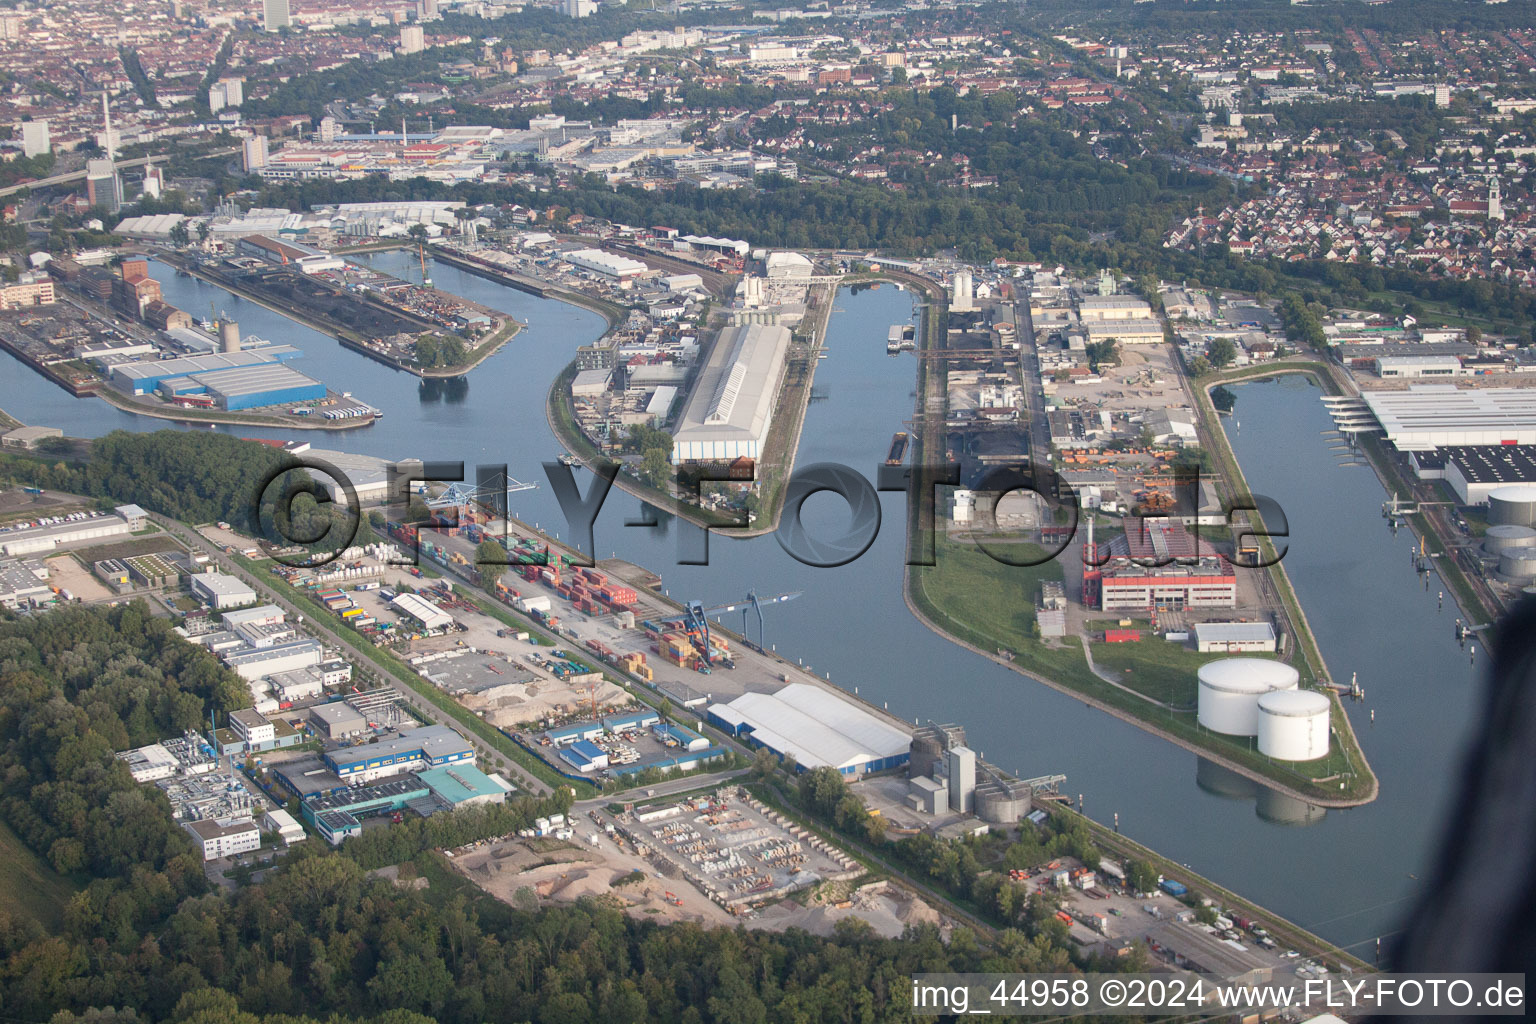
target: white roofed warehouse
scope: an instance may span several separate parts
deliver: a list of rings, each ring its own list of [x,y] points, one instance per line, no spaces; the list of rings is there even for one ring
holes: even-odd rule
[[[912,735],[854,703],[811,684],[793,683],[772,694],[749,692],[730,702],[713,704],[708,710],[709,720],[734,736],[743,737],[754,747],[766,747],[780,756],[791,755],[800,769],[832,767],[845,775],[856,776],[898,767],[909,761]]]
[[[769,431],[792,334],[786,327],[755,324],[725,328],[717,341],[706,366],[699,373],[674,438],[672,463],[760,459]]]

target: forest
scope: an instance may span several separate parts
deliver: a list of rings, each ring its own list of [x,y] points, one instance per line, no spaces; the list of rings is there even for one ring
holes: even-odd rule
[[[946,944],[930,926],[891,941],[849,922],[832,937],[638,922],[601,897],[541,910],[530,893],[504,905],[457,878],[430,849],[504,831],[553,805],[530,801],[435,816],[408,827],[373,830],[336,852],[313,839],[289,853],[261,884],[230,892],[208,885],[198,856],[157,788],[135,785],[113,752],[162,738],[249,702],[243,685],[209,654],[183,641],[140,603],[109,609],[69,608],[26,618],[0,617],[0,816],[58,870],[82,882],[59,934],[44,934],[36,923],[0,908],[0,1017],[65,1024],[172,1021],[190,1024],[406,1024],[502,1022],[801,1022],[905,1020],[908,977],[918,971],[1039,970],[1069,965],[1065,950],[1049,933],[1005,930],[992,944],[959,927]],[[367,870],[401,861],[430,881],[427,889],[401,888]],[[839,799],[831,785],[807,788],[808,799]]]
[[[140,433],[117,430],[91,442],[91,457],[86,463],[49,462],[28,456],[0,453],[0,478],[96,498],[104,508],[133,502],[150,511],[191,524],[226,521],[240,529],[275,542],[314,538],[308,546],[318,549],[336,545],[352,532],[352,517],[341,508],[319,506],[311,497],[301,496],[285,503],[284,494],[312,494],[317,487],[305,471],[282,472],[284,466],[296,464],[294,457],[272,447],[220,433],[171,430]],[[353,539],[356,544],[371,543],[372,535],[367,519],[358,519]]]

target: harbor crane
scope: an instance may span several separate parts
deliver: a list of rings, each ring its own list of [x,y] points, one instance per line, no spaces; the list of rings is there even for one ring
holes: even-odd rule
[[[701,600],[690,600],[685,607],[684,623],[689,634],[697,639],[706,664],[711,664],[711,648],[708,619],[712,615],[721,615],[739,610],[743,612],[743,626],[742,635],[750,641],[747,631],[749,611],[756,611],[759,628],[758,649],[764,649],[764,627],[763,606],[787,602],[801,596],[803,592],[789,592],[761,598],[753,591],[749,591],[744,601],[705,609]]]

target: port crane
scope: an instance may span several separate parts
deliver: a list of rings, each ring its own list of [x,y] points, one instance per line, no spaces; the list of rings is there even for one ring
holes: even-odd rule
[[[787,602],[801,596],[803,592],[789,592],[761,598],[754,591],[749,591],[744,601],[705,609],[702,601],[696,600],[689,601],[685,606],[684,625],[690,635],[701,641],[700,646],[706,665],[711,663],[708,616],[717,616],[740,610],[743,615],[743,637],[747,637],[748,611],[756,611],[759,628],[759,650],[764,646],[764,619],[762,611],[763,606]]]

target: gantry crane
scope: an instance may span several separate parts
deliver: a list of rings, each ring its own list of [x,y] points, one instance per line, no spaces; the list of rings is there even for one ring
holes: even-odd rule
[[[790,592],[759,598],[754,591],[749,591],[744,601],[706,609],[701,601],[695,600],[688,602],[685,609],[684,624],[689,634],[699,646],[706,664],[711,664],[711,644],[709,634],[708,617],[741,610],[743,614],[743,625],[742,636],[750,641],[747,631],[749,610],[756,612],[759,628],[758,649],[764,648],[764,620],[762,606],[786,602],[800,596],[803,592]]]

